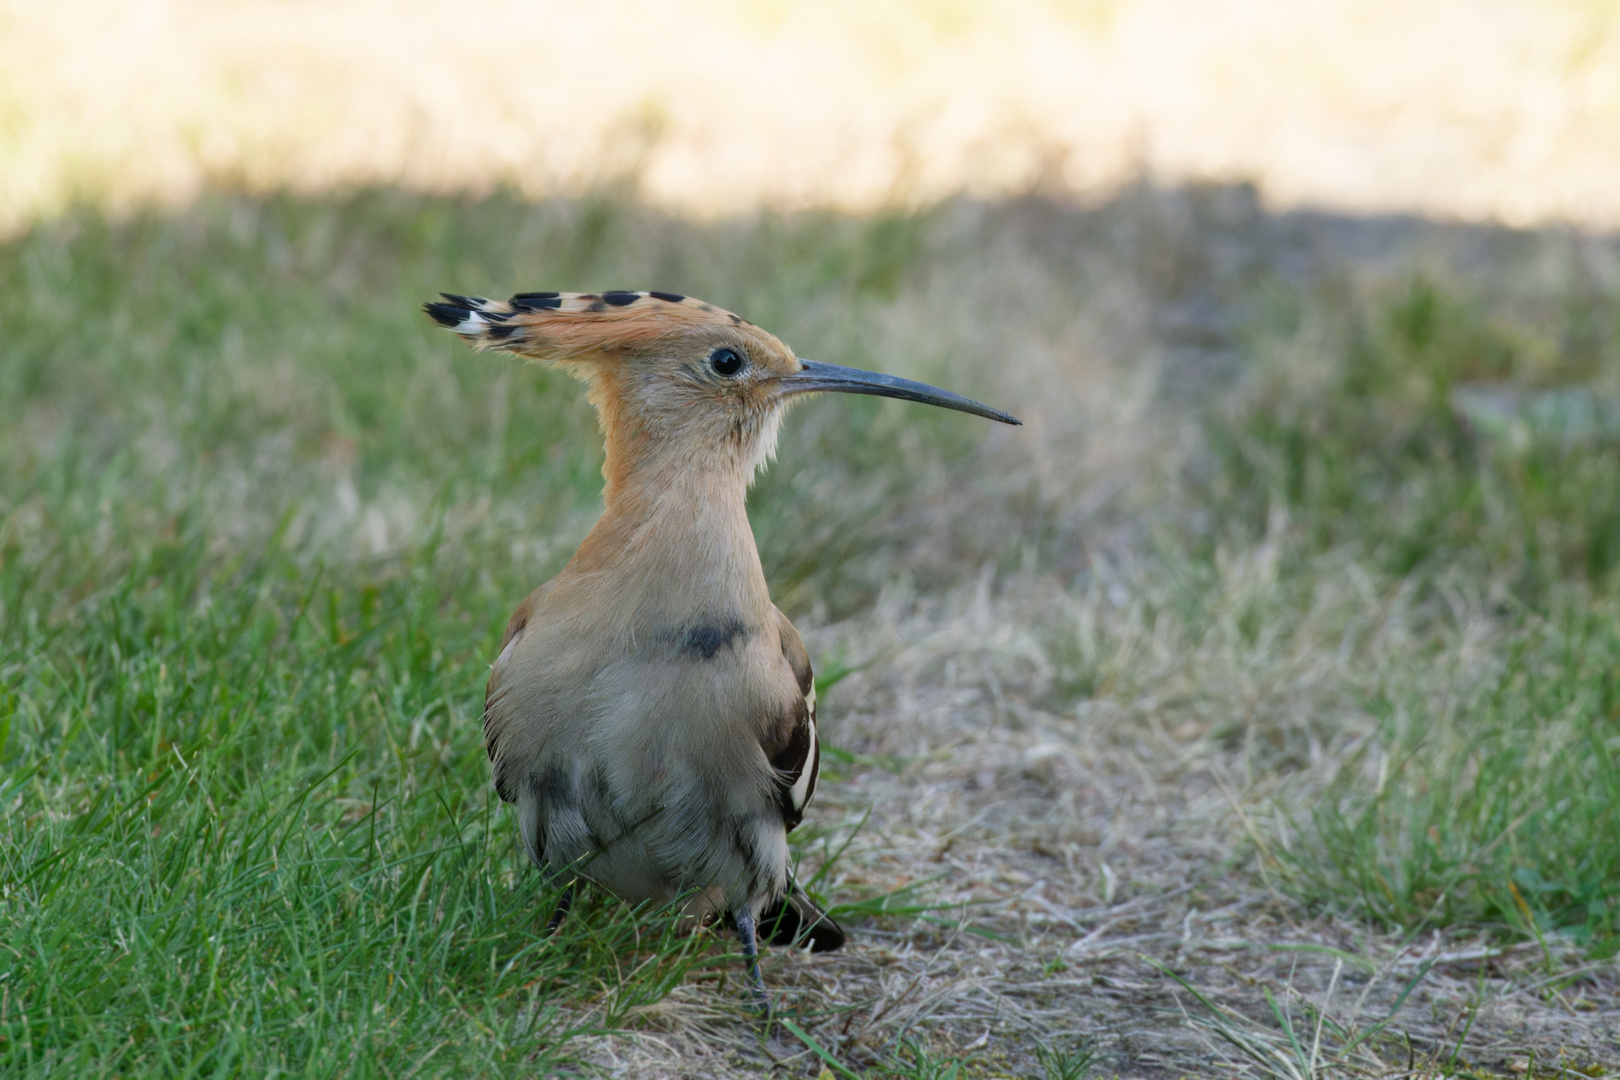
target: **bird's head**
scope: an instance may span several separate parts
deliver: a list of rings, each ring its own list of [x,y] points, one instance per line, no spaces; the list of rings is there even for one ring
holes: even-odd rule
[[[859,393],[924,402],[1014,424],[1021,422],[1006,413],[933,386],[872,372],[801,359],[776,337],[731,313],[701,301],[671,293],[612,291],[599,294],[521,293],[503,302],[446,293],[423,308],[436,322],[463,337],[476,348],[500,350],[563,366],[588,383],[613,455],[643,461],[651,459],[737,468],[749,476],[773,453],[782,406],[797,395],[815,391]]]

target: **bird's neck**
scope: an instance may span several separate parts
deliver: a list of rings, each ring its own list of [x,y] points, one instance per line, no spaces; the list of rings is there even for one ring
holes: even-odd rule
[[[568,567],[579,578],[590,578],[594,590],[610,591],[627,615],[634,611],[636,620],[677,622],[705,615],[751,621],[768,616],[771,602],[746,511],[746,491],[751,470],[742,463],[683,454],[674,449],[648,453],[648,446],[628,447],[608,440],[603,514]]]

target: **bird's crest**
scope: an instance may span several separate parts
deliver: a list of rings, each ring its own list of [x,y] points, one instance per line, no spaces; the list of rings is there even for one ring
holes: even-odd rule
[[[423,304],[425,313],[479,350],[494,349],[561,363],[593,353],[611,353],[618,349],[634,347],[684,330],[711,327],[745,327],[763,334],[741,317],[694,298],[666,292],[609,291],[600,293],[539,292],[519,293],[504,301],[441,292],[442,301]]]

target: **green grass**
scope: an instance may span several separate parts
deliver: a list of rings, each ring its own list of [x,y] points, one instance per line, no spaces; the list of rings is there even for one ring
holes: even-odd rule
[[[1218,509],[1226,526],[1258,539],[1273,511],[1285,512],[1300,534],[1290,553],[1301,556],[1349,545],[1390,577],[1431,579],[1448,568],[1505,586],[1519,599],[1535,602],[1561,583],[1577,579],[1612,593],[1620,567],[1620,411],[1582,430],[1539,433],[1527,425],[1498,434],[1460,407],[1459,394],[1474,386],[1492,387],[1523,400],[1522,409],[1559,388],[1598,387],[1611,410],[1620,392],[1620,322],[1611,296],[1572,297],[1558,310],[1491,310],[1485,298],[1462,299],[1419,277],[1404,288],[1368,298],[1315,297],[1311,315],[1338,319],[1328,355],[1312,357],[1295,337],[1284,363],[1260,375],[1245,404],[1210,427],[1214,466],[1201,482],[1201,500]]]
[[[60,1075],[65,1071],[176,1074],[397,1075],[431,1059],[434,1070],[467,1072],[567,1058],[571,1030],[615,1025],[634,1004],[656,999],[705,956],[697,943],[673,935],[672,919],[610,909],[570,921],[556,940],[542,933],[551,897],[539,895],[486,791],[471,703],[488,632],[443,605],[453,583],[406,564],[342,589],[276,555],[220,567],[204,582],[201,540],[187,535],[134,558],[123,575],[83,598],[53,627],[28,608],[29,580],[7,576],[7,712],[6,843],[0,850],[5,907],[0,1057],[12,1075]]]
[[[1420,278],[1353,304],[1321,300],[1312,314],[1339,318],[1327,355],[1313,355],[1283,326],[1243,400],[1210,423],[1211,455],[1190,484],[1213,524],[1190,546],[1211,561],[1217,548],[1259,544],[1281,521],[1278,589],[1307,607],[1314,592],[1356,565],[1380,600],[1364,625],[1344,627],[1344,647],[1400,611],[1409,636],[1400,650],[1351,663],[1348,677],[1376,731],[1342,762],[1324,798],[1308,811],[1284,807],[1304,839],[1281,851],[1285,882],[1306,900],[1402,927],[1479,925],[1518,939],[1563,933],[1602,957],[1620,951],[1620,426],[1602,412],[1620,402],[1620,319],[1611,297],[1575,295],[1531,310],[1467,297]],[[1537,402],[1588,401],[1582,424],[1536,424]],[[1470,415],[1468,389],[1492,392],[1521,416]],[[1248,617],[1272,620],[1279,613],[1259,607]]]
[[[1490,672],[1461,686],[1441,705],[1432,686],[1401,679],[1379,689],[1367,704],[1379,720],[1379,740],[1352,759],[1310,821],[1319,844],[1294,863],[1297,884],[1308,895],[1347,901],[1384,924],[1413,928],[1483,923],[1523,938],[1564,931],[1600,959],[1620,953],[1620,612],[1611,606],[1561,610],[1548,619],[1534,618],[1503,636]]]

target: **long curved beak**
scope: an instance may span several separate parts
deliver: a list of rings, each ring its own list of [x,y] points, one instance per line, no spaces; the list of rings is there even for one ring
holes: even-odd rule
[[[783,397],[812,392],[838,392],[879,396],[919,402],[964,412],[1020,427],[1022,422],[1010,414],[957,394],[922,383],[885,374],[800,358],[802,370],[781,379]]]

